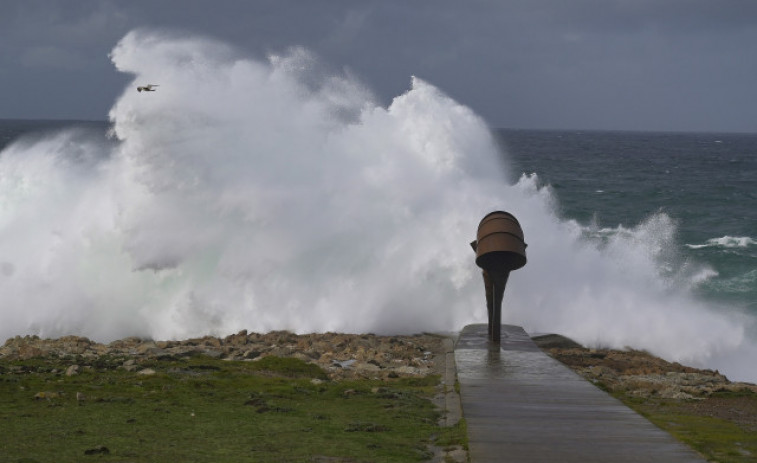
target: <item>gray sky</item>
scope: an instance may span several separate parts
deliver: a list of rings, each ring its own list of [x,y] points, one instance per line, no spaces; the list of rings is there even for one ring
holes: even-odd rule
[[[411,75],[417,75],[476,111],[493,127],[757,132],[757,0],[381,0],[121,0],[0,0],[0,118],[105,119],[109,108],[130,79],[115,70],[106,55],[130,29],[141,27],[164,29],[214,37],[234,45],[256,58],[300,44],[319,56],[331,69],[353,73],[385,103],[409,88]]]

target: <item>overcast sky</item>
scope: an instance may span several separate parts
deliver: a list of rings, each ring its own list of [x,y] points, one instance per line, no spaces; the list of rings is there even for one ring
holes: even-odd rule
[[[331,70],[354,74],[386,104],[409,88],[411,74],[420,77],[476,111],[493,127],[530,128],[757,132],[757,0],[374,0],[121,0],[0,0],[0,118],[105,119],[109,108],[131,78],[117,73],[107,55],[120,38],[133,28],[146,27],[214,37],[234,45],[253,57],[262,57],[300,44],[315,53]]]

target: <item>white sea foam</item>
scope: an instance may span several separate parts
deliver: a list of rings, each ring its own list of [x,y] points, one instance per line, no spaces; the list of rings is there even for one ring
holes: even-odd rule
[[[117,147],[75,139],[65,133],[35,143],[10,147],[0,157],[0,336],[33,333],[48,337],[73,333],[104,341],[131,335],[174,338],[250,330],[338,331],[392,333],[455,330],[467,323],[486,321],[483,286],[469,246],[480,218],[491,210],[504,209],[519,217],[528,243],[528,265],[510,276],[502,319],[534,331],[563,333],[587,344],[643,348],[674,360],[717,368],[737,378],[757,380],[751,367],[755,346],[746,333],[751,321],[695,300],[688,289],[708,271],[675,255],[676,225],[666,214],[655,214],[637,226],[599,231],[557,217],[553,190],[540,184],[536,175],[524,176],[513,185],[484,121],[428,83],[414,78],[410,89],[383,108],[358,81],[318,71],[316,61],[301,48],[258,62],[212,40],[170,37],[145,31],[128,33],[111,53],[115,67],[136,77],[111,110]],[[134,87],[147,83],[161,84],[155,93],[137,93]]]
[[[715,283],[711,283],[709,287],[718,292],[723,292],[731,294],[744,293],[752,293],[757,286],[757,269],[754,269],[745,273],[732,276],[728,278],[721,278]]]
[[[698,249],[711,247],[734,248],[746,248],[752,246],[757,245],[757,240],[750,237],[740,237],[725,236],[718,238],[708,239],[705,244],[686,244],[686,246],[692,249]]]

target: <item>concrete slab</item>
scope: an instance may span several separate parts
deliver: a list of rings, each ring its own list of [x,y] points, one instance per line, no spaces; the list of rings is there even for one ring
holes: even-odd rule
[[[455,357],[463,414],[468,426],[469,452],[472,463],[505,462],[544,462],[557,461],[561,463],[588,462],[702,463],[706,460],[603,391],[599,389],[541,351],[522,328],[503,324],[501,346],[496,346],[487,341],[487,325],[469,325],[463,329],[455,347]]]

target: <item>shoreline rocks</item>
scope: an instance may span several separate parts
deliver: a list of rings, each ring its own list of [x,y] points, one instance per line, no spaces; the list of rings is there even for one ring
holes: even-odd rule
[[[750,391],[757,394],[757,385],[740,382],[732,382],[724,375],[716,371],[685,366],[675,362],[669,362],[643,351],[633,350],[591,349],[585,348],[570,340],[556,335],[550,335],[543,338],[537,337],[533,340],[551,356],[572,369],[587,380],[612,392],[624,392],[634,396],[645,398],[655,397],[659,398],[688,400],[705,398],[719,392],[741,392]]]
[[[158,341],[133,337],[117,340],[107,344],[94,342],[85,337],[67,336],[55,339],[42,339],[37,336],[18,336],[8,339],[0,349],[0,359],[13,360],[24,360],[47,357],[70,358],[76,362],[69,369],[72,375],[87,367],[117,367],[133,371],[141,369],[140,364],[156,359],[167,359],[198,355],[236,361],[255,361],[267,356],[292,357],[317,365],[324,369],[332,380],[351,378],[390,378],[404,376],[423,376],[441,372],[433,357],[444,352],[443,342],[446,336],[432,334],[381,336],[370,334],[352,334],[330,333],[298,335],[287,331],[275,331],[265,334],[241,332],[221,338],[209,336],[178,341]]]
[[[234,361],[255,361],[267,356],[292,357],[320,366],[332,380],[359,378],[394,378],[402,376],[423,376],[443,373],[444,342],[452,336],[428,333],[413,335],[381,336],[370,334],[316,333],[298,335],[287,331],[274,331],[264,334],[242,331],[222,338],[209,336],[188,339],[159,341],[132,337],[116,340],[107,344],[93,342],[89,338],[70,335],[54,339],[43,339],[36,336],[18,336],[8,339],[0,349],[0,359],[11,360],[51,357],[56,358],[70,358],[70,366],[61,373],[71,376],[92,368],[120,368],[136,372],[144,369],[143,364],[152,360],[167,359],[199,355]],[[757,393],[757,385],[730,381],[727,377],[716,371],[698,369],[665,361],[646,352],[631,350],[588,349],[560,335],[544,335],[533,338],[538,346],[588,380],[612,392],[624,392],[641,397],[654,397],[676,399],[695,399],[708,397],[714,393],[726,391],[734,392],[749,391]]]

